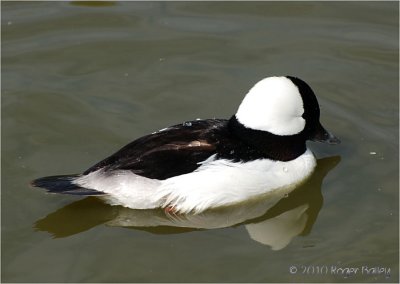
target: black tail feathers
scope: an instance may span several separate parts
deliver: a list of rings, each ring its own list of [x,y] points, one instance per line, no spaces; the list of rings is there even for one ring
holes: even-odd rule
[[[31,182],[31,186],[43,188],[47,190],[47,192],[54,193],[64,194],[79,195],[103,195],[104,193],[91,189],[80,187],[72,182],[81,175],[61,175],[57,176],[52,176],[39,178]]]

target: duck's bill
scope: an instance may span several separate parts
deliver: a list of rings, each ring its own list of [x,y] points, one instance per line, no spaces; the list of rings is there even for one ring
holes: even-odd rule
[[[335,136],[324,128],[320,123],[311,139],[313,141],[331,144],[340,144],[341,141]]]

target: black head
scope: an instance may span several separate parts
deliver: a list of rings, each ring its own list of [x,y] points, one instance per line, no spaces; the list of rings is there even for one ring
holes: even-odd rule
[[[295,158],[305,152],[307,140],[336,144],[341,141],[324,129],[319,121],[320,115],[319,105],[316,97],[310,86],[300,79],[292,76],[285,77],[272,77],[266,78],[259,82],[251,89],[243,100],[237,112],[230,120],[230,129],[234,133],[248,144],[261,151],[269,158],[280,160],[290,160]]]
[[[318,102],[316,97],[313,91],[309,85],[305,82],[299,78],[290,76],[285,77],[289,79],[295,84],[298,89],[301,96],[303,102],[304,112],[302,116],[306,122],[305,126],[302,132],[306,140],[316,141],[331,144],[339,144],[340,140],[328,131],[324,129],[320,122],[320,110]]]

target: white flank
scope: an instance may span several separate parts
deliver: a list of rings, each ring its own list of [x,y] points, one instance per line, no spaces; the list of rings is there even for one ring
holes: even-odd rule
[[[100,170],[79,178],[74,182],[81,186],[108,193],[105,199],[113,205],[120,205],[135,209],[141,209],[172,206],[177,213],[199,213],[207,209],[238,203],[268,192],[289,186],[293,186],[300,182],[310,175],[315,167],[316,161],[311,151],[307,150],[304,154],[294,160],[288,162],[274,161],[266,159],[261,159],[244,163],[237,163],[226,160],[216,160],[212,157],[203,162],[196,171],[164,180],[154,180],[139,176],[127,171],[119,171],[111,173],[107,173]]]
[[[131,208],[138,209],[146,209],[159,207],[159,200],[155,200],[153,195],[157,188],[161,185],[161,181],[147,178],[132,173],[132,172],[125,170],[105,172],[101,169],[86,175],[85,175],[75,180],[74,183],[80,186],[107,193],[107,195],[102,198],[112,205],[120,205]]]
[[[277,135],[291,135],[299,133],[304,129],[305,121],[302,117],[304,110],[302,98],[296,85],[289,79],[285,77],[268,77],[258,82],[247,94],[240,105],[236,114],[236,118],[247,127],[253,129],[267,131]]]

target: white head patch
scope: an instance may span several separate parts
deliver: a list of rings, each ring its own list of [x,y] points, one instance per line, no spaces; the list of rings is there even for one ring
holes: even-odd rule
[[[302,116],[304,109],[302,98],[297,87],[289,78],[283,77],[269,77],[260,81],[249,91],[239,107],[236,117],[240,123],[249,128],[257,130],[267,131],[276,135],[292,135],[301,132],[305,126],[305,120]]]

